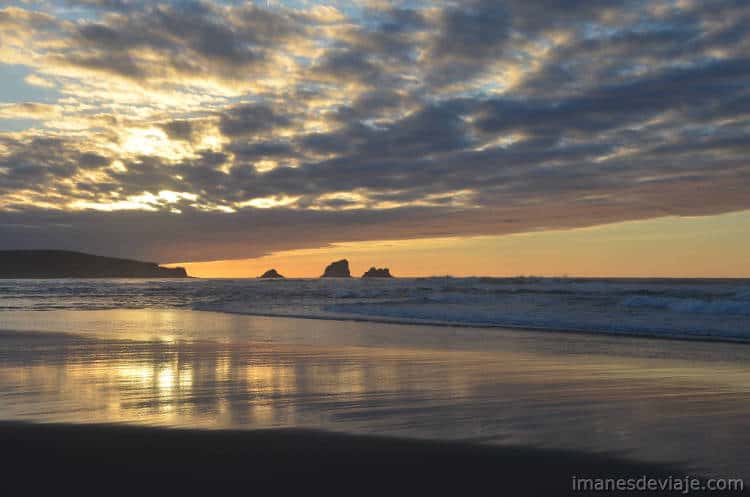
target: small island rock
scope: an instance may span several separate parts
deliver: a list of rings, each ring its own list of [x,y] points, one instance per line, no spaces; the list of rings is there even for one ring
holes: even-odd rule
[[[332,277],[338,277],[347,278],[351,277],[348,260],[344,259],[332,263],[326,267],[323,275],[322,276],[323,278]]]
[[[371,267],[368,271],[363,274],[362,278],[391,278],[393,277],[390,273],[388,268],[379,268]]]
[[[262,279],[282,279],[285,277],[280,274],[274,269],[270,269],[264,273],[259,277]]]

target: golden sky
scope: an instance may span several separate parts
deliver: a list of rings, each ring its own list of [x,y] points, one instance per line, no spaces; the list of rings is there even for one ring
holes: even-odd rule
[[[329,262],[347,257],[353,276],[359,276],[371,266],[388,267],[395,276],[410,277],[438,275],[467,276],[511,276],[652,277],[750,277],[750,211],[715,216],[686,218],[664,218],[561,231],[551,231],[503,236],[344,243],[321,249],[286,251],[255,259],[231,260],[200,263],[181,263],[192,276],[226,278],[255,277],[273,267],[286,277],[318,277]]]

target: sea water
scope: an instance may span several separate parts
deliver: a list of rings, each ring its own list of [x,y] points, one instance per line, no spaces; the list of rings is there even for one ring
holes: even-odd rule
[[[274,280],[237,279],[136,280],[0,280],[0,310],[102,309],[154,309],[177,308],[241,314],[328,319],[537,329],[729,341],[750,341],[750,279],[591,279],[569,278],[444,278],[368,279],[296,279]]]

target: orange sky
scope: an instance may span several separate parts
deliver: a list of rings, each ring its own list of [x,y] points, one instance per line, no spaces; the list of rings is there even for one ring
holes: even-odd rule
[[[348,258],[353,275],[359,276],[371,266],[388,267],[395,276],[470,275],[495,276],[534,275],[543,276],[704,277],[750,277],[750,211],[714,216],[686,218],[668,217],[645,221],[619,223],[590,228],[492,237],[454,238],[346,243],[318,249],[278,252],[262,258],[194,263],[172,264],[184,266],[193,277],[255,277],[271,267],[288,277],[318,277],[328,262],[342,258]]]

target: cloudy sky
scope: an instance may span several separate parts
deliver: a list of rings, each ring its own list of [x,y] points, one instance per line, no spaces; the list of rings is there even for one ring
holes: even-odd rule
[[[0,248],[62,248],[167,262],[226,261],[191,266],[196,274],[249,275],[269,264],[286,262],[292,275],[313,276],[331,256],[359,254],[362,268],[373,263],[389,264],[403,274],[566,274],[750,276],[750,161],[750,4],[745,0],[638,0],[284,1],[10,0],[0,11]]]

